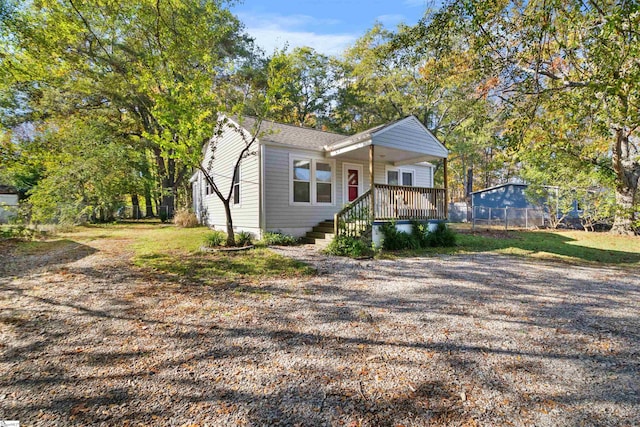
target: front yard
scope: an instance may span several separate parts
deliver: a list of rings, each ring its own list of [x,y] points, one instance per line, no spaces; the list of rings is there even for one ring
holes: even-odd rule
[[[430,425],[484,426],[489,425],[640,425],[640,274],[637,269],[639,247],[580,249],[582,256],[563,248],[549,262],[546,247],[537,251],[527,236],[508,236],[491,249],[468,243],[452,252],[361,261],[319,255],[307,246],[233,254],[199,254],[203,230],[144,224],[85,228],[48,241],[0,246],[0,419],[15,419],[26,425]],[[607,251],[613,254],[606,265],[596,263]],[[567,243],[580,239],[560,235]]]

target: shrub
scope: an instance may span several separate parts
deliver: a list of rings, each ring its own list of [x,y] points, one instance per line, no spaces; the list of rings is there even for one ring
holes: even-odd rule
[[[28,228],[21,225],[19,226],[0,226],[0,239],[15,239],[28,240],[34,238],[37,233],[33,230]]]
[[[341,236],[335,238],[328,246],[325,250],[326,253],[341,256],[348,256],[354,258],[367,257],[372,256],[374,252],[371,246],[371,243],[366,240],[354,237],[346,236]]]
[[[206,236],[205,245],[209,247],[218,247],[223,245],[223,244],[226,240],[226,235],[224,232],[217,230],[213,230],[211,233]]]
[[[388,250],[416,249],[420,248],[420,243],[413,234],[409,234],[405,232],[397,230],[395,222],[387,222],[382,225],[380,229],[383,235],[383,240],[382,245],[383,249]]]
[[[262,240],[265,245],[288,246],[294,245],[298,243],[299,239],[291,235],[286,234],[277,232],[265,232]]]
[[[412,221],[412,230],[411,234],[418,243],[418,248],[424,248],[429,246],[429,244],[427,236],[429,232],[428,223],[417,221]]]
[[[428,246],[435,247],[448,247],[455,246],[457,237],[455,232],[452,229],[448,228],[444,222],[439,222],[435,231],[429,232],[426,235],[426,241]]]
[[[200,225],[197,218],[195,214],[189,210],[185,208],[176,211],[173,221],[176,226],[183,228],[191,228],[196,227]]]
[[[248,246],[252,244],[252,240],[253,240],[252,234],[248,232],[243,231],[235,235],[235,238],[236,246],[241,247]]]

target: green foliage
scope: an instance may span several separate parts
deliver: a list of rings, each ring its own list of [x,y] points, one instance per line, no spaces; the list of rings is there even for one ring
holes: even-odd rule
[[[277,232],[266,232],[263,236],[262,242],[266,245],[283,246],[290,246],[298,244],[299,239],[291,235],[286,234]]]
[[[446,226],[446,223],[440,221],[437,225],[436,230],[426,233],[425,243],[425,247],[451,247],[456,245],[457,235],[454,230]]]
[[[269,110],[267,116],[277,121],[304,126],[316,127],[324,122],[327,118],[335,89],[336,83],[333,77],[332,66],[328,57],[318,53],[310,47],[294,48],[291,53],[287,53],[283,50],[275,53],[268,63],[268,82],[266,98]]]
[[[213,230],[208,234],[206,235],[205,242],[206,246],[214,248],[222,246],[226,239],[227,238],[225,233],[221,231],[217,230]]]
[[[436,230],[430,232],[428,228],[428,224],[423,222],[413,221],[411,234],[396,229],[395,222],[386,222],[379,228],[383,235],[382,245],[383,249],[392,251],[399,250],[413,250],[431,247],[444,247],[455,246],[456,242],[456,234],[452,229],[448,228],[444,222],[439,222],[437,226]]]
[[[40,237],[43,237],[43,233],[33,229],[20,225],[0,225],[0,240],[5,239],[10,239],[29,240]]]
[[[382,248],[388,250],[416,249],[420,248],[420,241],[412,234],[397,230],[395,222],[386,222],[379,228],[383,235]]]
[[[243,231],[241,232],[236,234],[235,237],[235,244],[240,247],[250,246],[253,242],[253,238],[252,234],[248,232]]]
[[[370,257],[374,255],[374,251],[370,242],[365,239],[348,236],[338,236],[326,247],[325,252],[332,255],[353,257],[352,258]]]

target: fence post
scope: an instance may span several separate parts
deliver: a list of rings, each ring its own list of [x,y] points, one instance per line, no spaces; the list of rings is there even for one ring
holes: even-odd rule
[[[475,230],[476,216],[475,210],[475,206],[472,206],[472,230]]]
[[[493,208],[489,207],[488,218],[488,226],[491,226],[492,224],[492,209]]]
[[[508,230],[508,207],[505,207],[505,230]]]
[[[528,208],[525,208],[525,228],[528,229]]]

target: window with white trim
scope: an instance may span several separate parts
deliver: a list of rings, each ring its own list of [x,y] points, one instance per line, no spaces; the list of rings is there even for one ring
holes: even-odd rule
[[[311,203],[311,160],[293,160],[293,203]]]
[[[235,169],[234,173],[233,182],[233,204],[236,205],[240,204],[240,164],[238,164]]]
[[[388,168],[386,172],[387,184],[390,185],[413,186],[415,185],[415,172],[413,169],[393,168],[394,169]]]
[[[316,196],[316,203],[325,203],[332,204],[333,185],[332,182],[333,176],[333,172],[331,163],[316,161],[315,164]]]
[[[330,205],[334,204],[335,170],[335,162],[326,160],[292,156],[290,161],[291,183],[291,203],[296,204]]]

